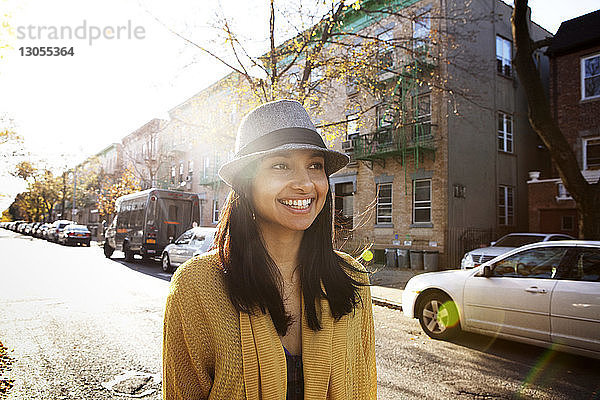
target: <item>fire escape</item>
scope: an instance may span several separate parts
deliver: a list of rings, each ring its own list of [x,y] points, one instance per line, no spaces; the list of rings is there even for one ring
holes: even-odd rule
[[[382,80],[382,84],[395,85],[382,113],[377,116],[377,127],[369,133],[354,135],[341,146],[347,150],[351,150],[353,160],[362,160],[372,169],[374,162],[385,168],[387,160],[392,159],[404,167],[405,177],[405,183],[408,175],[408,164],[411,160],[415,171],[427,156],[434,160],[436,151],[434,127],[431,122],[431,97],[429,93],[421,93],[425,87],[424,78],[432,72],[435,66],[426,51],[422,51],[420,56],[413,57],[410,61],[405,63],[389,78]]]

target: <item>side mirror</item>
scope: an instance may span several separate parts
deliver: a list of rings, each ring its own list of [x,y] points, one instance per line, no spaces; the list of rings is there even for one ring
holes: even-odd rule
[[[490,246],[494,246],[497,242],[496,241],[492,241],[491,243],[490,241]]]
[[[173,237],[169,237],[169,243],[173,244],[174,242],[174,238]]]
[[[491,277],[492,276],[492,272],[490,267],[489,265],[485,265],[483,269],[483,276],[487,278]]]

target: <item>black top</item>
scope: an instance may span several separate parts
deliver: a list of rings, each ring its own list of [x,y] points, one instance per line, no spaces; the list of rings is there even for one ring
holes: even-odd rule
[[[284,346],[287,368],[287,391],[286,400],[304,400],[304,387],[303,368],[302,355],[291,355]]]

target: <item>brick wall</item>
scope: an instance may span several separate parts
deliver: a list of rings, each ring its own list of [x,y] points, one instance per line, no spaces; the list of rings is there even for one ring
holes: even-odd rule
[[[564,233],[577,237],[577,214],[574,200],[557,200],[559,179],[554,180],[532,181],[528,182],[529,223],[529,231],[533,232],[550,233]],[[573,229],[562,229],[562,216],[573,216]]]
[[[600,53],[600,43],[599,45],[568,54],[551,58],[551,74],[550,91],[552,112],[562,132],[573,147],[581,163],[581,146],[579,138],[586,131],[596,135],[600,134],[600,99],[581,100],[581,58],[587,56]]]

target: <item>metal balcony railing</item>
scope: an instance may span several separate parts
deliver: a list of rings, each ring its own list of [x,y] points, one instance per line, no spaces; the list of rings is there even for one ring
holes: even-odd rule
[[[353,158],[357,160],[368,160],[379,159],[401,155],[404,153],[419,149],[435,151],[434,138],[431,122],[425,123],[417,123],[404,125],[394,130],[391,126],[380,128],[370,133],[357,136],[352,138],[353,150]]]

